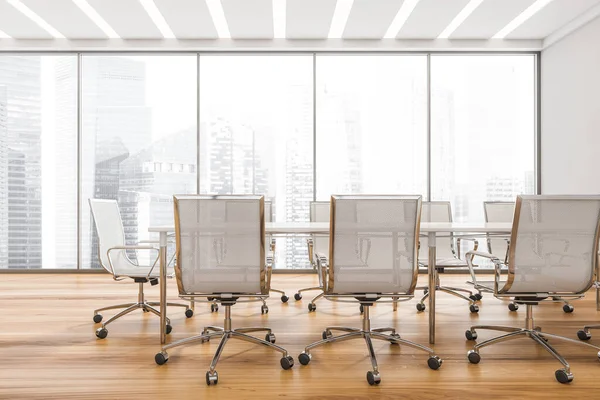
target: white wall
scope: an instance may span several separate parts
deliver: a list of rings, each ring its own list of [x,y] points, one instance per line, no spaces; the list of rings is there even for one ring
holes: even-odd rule
[[[541,95],[542,120],[541,129],[541,158],[542,194],[600,194],[600,17],[592,21],[542,52]]]

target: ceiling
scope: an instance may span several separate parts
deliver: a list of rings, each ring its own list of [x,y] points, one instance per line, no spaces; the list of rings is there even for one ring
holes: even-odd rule
[[[438,38],[458,16],[471,6],[472,12],[449,33],[448,39],[488,40],[492,38],[525,10],[538,1],[549,3],[508,33],[504,40],[541,40],[593,12],[600,14],[600,0],[43,0],[0,0],[0,37],[7,39],[106,39],[110,38],[133,39],[162,39],[166,38],[185,39],[316,39],[339,38],[348,40],[393,38],[409,40]],[[166,23],[166,28],[161,28],[144,5],[155,6]],[[98,15],[104,22],[103,26],[91,18],[90,13]],[[334,28],[332,22],[337,13],[343,17]],[[37,15],[33,17],[22,6]],[[219,19],[223,21],[225,28],[217,23]],[[275,22],[274,11],[280,18]],[[401,14],[407,17],[402,24]]]

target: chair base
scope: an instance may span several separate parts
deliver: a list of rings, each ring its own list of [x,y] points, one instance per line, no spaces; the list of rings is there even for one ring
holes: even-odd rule
[[[160,317],[160,311],[153,307],[161,305],[159,302],[147,302],[144,297],[143,282],[139,282],[138,297],[138,301],[134,303],[129,303],[110,306],[94,310],[93,322],[100,323],[104,317],[99,313],[102,311],[117,309],[124,309],[103,323],[101,327],[96,330],[96,335],[99,339],[103,339],[107,337],[108,333],[106,326],[118,319],[136,310],[141,309],[145,312],[149,312]],[[188,318],[192,317],[194,312],[194,305],[192,301],[190,305],[175,303],[167,303],[167,306],[174,307],[186,307],[185,315]],[[169,334],[172,329],[169,318],[167,318],[166,334]]]
[[[397,334],[395,329],[390,327],[370,329],[370,305],[363,304],[363,325],[362,329],[349,327],[335,326],[327,327],[322,334],[323,339],[306,346],[304,351],[300,354],[298,358],[301,364],[306,365],[311,361],[312,357],[310,350],[326,344],[356,339],[364,339],[368,349],[373,370],[367,372],[367,380],[370,385],[380,384],[381,378],[375,353],[372,343],[373,339],[387,341],[393,344],[403,345],[429,353],[428,365],[430,368],[436,370],[440,368],[442,360],[436,356],[431,348],[403,339]],[[332,331],[347,332],[337,336],[333,336]],[[388,335],[383,332],[390,332]]]
[[[506,332],[506,334],[484,341],[475,345],[473,349],[468,352],[467,356],[470,362],[476,364],[480,362],[479,350],[484,347],[494,344],[513,339],[523,337],[528,337],[541,346],[563,365],[563,369],[560,369],[555,372],[555,378],[561,383],[569,383],[574,379],[568,363],[551,345],[547,343],[549,339],[553,339],[588,346],[593,348],[598,352],[597,356],[600,360],[600,347],[557,335],[542,332],[540,327],[534,327],[532,308],[533,304],[527,304],[527,309],[526,324],[525,328],[520,328],[504,326],[498,326],[480,325],[472,326],[465,334],[468,340],[477,340],[477,330],[492,330]]]
[[[229,339],[236,339],[266,346],[282,353],[282,357],[280,361],[281,367],[285,370],[292,368],[294,361],[285,349],[275,344],[276,339],[270,328],[264,327],[255,327],[231,329],[231,304],[224,304],[225,310],[224,327],[211,326],[207,326],[203,328],[202,334],[183,339],[163,346],[161,351],[155,355],[155,361],[158,365],[162,365],[168,361],[169,356],[166,350],[184,345],[207,342],[216,337],[220,337],[221,339],[206,375],[206,381],[207,385],[218,384],[218,374],[216,370],[216,366],[225,346]],[[254,332],[266,332],[265,340],[247,334]]]
[[[469,308],[472,313],[477,313],[479,310],[479,306],[475,303],[481,299],[481,294],[474,294],[470,290],[459,288],[444,286],[440,285],[436,285],[436,291],[443,292],[454,296],[464,300],[469,303]],[[424,290],[424,295],[419,301],[416,306],[417,311],[421,312],[426,309],[425,301],[429,296],[429,287],[419,287],[418,290]],[[468,297],[460,293],[460,292],[467,293]]]

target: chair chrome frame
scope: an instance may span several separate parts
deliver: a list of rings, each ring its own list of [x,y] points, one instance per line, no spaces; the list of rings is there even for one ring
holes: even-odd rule
[[[138,309],[148,312],[160,317],[160,311],[153,307],[160,306],[160,302],[149,302],[145,299],[144,288],[144,283],[150,282],[152,286],[158,282],[158,278],[151,275],[159,261],[159,248],[150,245],[153,241],[140,242],[149,244],[129,245],[115,246],[108,248],[106,253],[109,266],[105,265],[100,255],[102,250],[100,235],[98,235],[98,258],[100,266],[112,275],[114,280],[119,281],[129,278],[134,280],[138,285],[138,298],[137,302],[128,303],[108,306],[94,310],[93,320],[95,324],[103,321],[103,316],[100,312],[109,310],[120,309],[124,309],[104,322],[95,332],[97,338],[102,339],[106,338],[108,334],[107,326],[116,320]],[[157,256],[146,276],[138,276],[120,275],[115,267],[111,254],[116,251],[122,251],[127,261],[134,265],[140,265],[130,259],[125,250],[142,250],[157,251]],[[88,201],[93,220],[96,221],[96,215],[93,207],[93,203],[114,203],[118,211],[118,204],[116,200],[96,199],[89,198]],[[178,307],[184,307],[186,317],[191,318],[194,313],[194,303],[191,301],[189,305],[177,303],[167,303],[167,306]],[[172,330],[169,317],[167,320],[166,333],[169,334]],[[123,222],[119,220],[121,232],[124,238]],[[98,228],[94,222],[97,232]]]
[[[309,312],[316,311],[316,301],[320,299],[324,296],[324,286],[321,268],[318,262],[319,254],[315,253],[314,246],[314,241],[315,235],[311,235],[311,237],[307,238],[308,258],[314,271],[318,274],[319,278],[318,286],[308,287],[299,289],[294,295],[294,299],[298,301],[302,299],[302,292],[318,290],[320,292],[310,300],[308,307]],[[312,201],[310,204],[310,222],[317,222],[313,206],[326,205],[330,207],[330,201]]]
[[[473,313],[479,312],[479,308],[476,302],[482,299],[481,292],[475,294],[467,289],[441,285],[439,273],[446,268],[469,268],[466,260],[464,265],[456,266],[452,266],[438,265],[436,259],[436,265],[433,270],[435,275],[434,279],[436,287],[436,291],[440,291],[452,295],[468,302],[470,311]],[[450,240],[451,252],[457,260],[460,260],[461,250],[461,241],[472,241],[474,244],[474,250],[478,250],[478,240],[474,238],[455,238],[453,234],[450,234]],[[423,290],[423,294],[416,306],[417,311],[421,312],[426,310],[425,300],[429,297],[429,286],[417,287],[417,290]],[[448,221],[452,223],[453,217],[451,203],[450,201],[430,201],[423,204],[440,205],[447,205],[448,215]],[[456,239],[456,248],[453,246]],[[425,268],[426,264],[421,266]],[[396,310],[396,304],[393,309]]]
[[[167,350],[184,345],[203,343],[217,337],[221,338],[216,351],[206,375],[206,385],[218,384],[218,375],[216,367],[225,346],[229,339],[236,339],[266,346],[283,354],[279,364],[285,370],[290,369],[294,365],[294,361],[285,348],[275,345],[275,336],[269,327],[251,327],[232,329],[231,307],[239,302],[264,301],[269,297],[270,287],[268,259],[265,254],[265,230],[264,207],[264,197],[251,195],[244,196],[232,195],[217,195],[213,196],[193,195],[182,195],[174,197],[176,244],[176,253],[181,255],[181,237],[179,203],[180,199],[196,199],[200,200],[217,199],[231,199],[258,200],[260,204],[260,266],[261,292],[256,294],[218,293],[186,293],[183,286],[181,265],[178,256],[175,268],[175,275],[178,283],[179,295],[182,299],[187,299],[193,301],[203,301],[199,298],[206,298],[208,302],[215,302],[225,307],[225,314],[223,327],[211,326],[204,326],[201,334],[180,340],[163,346],[160,352],[155,355],[155,361],[159,366],[164,364],[170,359]],[[247,334],[254,332],[266,332],[264,340]]]
[[[311,350],[327,344],[356,339],[364,339],[368,350],[373,370],[367,372],[367,380],[370,385],[375,385],[381,382],[380,374],[373,343],[374,339],[407,346],[428,353],[428,365],[431,369],[438,370],[442,364],[442,360],[434,354],[433,349],[402,338],[393,327],[377,328],[371,328],[370,317],[370,307],[378,301],[396,304],[400,301],[410,300],[413,296],[418,276],[417,256],[418,252],[417,239],[419,234],[421,202],[421,196],[399,196],[344,195],[331,197],[329,262],[325,255],[318,255],[317,260],[321,274],[321,278],[324,284],[324,297],[331,301],[359,303],[363,309],[362,316],[362,328],[339,326],[328,326],[322,333],[322,339],[307,346],[298,358],[302,365],[308,365],[312,359]],[[395,198],[399,199],[413,198],[418,201],[415,232],[412,283],[410,289],[407,293],[364,293],[340,294],[335,292],[333,258],[335,246],[335,220],[336,200],[341,199],[355,199],[359,198]],[[343,332],[341,335],[333,336],[332,331]],[[381,301],[381,298],[390,299]]]
[[[272,288],[271,285],[272,270],[275,262],[276,248],[276,239],[269,234],[269,244],[271,255],[266,258],[268,259],[267,266],[267,273],[268,285],[270,289],[270,292],[273,292],[281,294],[280,299],[282,303],[286,303],[290,299],[283,290]],[[265,219],[268,215],[268,222],[273,222],[272,202],[268,201],[265,201]],[[263,305],[261,309],[261,313],[268,313],[268,307],[263,298]],[[266,209],[270,209],[270,213],[266,213]]]
[[[477,330],[489,330],[505,332],[507,333],[476,344],[467,354],[468,360],[474,364],[479,363],[481,358],[479,352],[481,348],[497,343],[525,336],[531,339],[547,351],[559,362],[563,365],[563,369],[555,370],[555,378],[561,383],[568,383],[574,380],[568,362],[547,341],[551,339],[587,346],[596,349],[598,358],[600,358],[600,347],[572,339],[544,332],[540,327],[535,325],[533,315],[533,306],[543,301],[550,302],[563,302],[567,299],[577,299],[582,298],[592,285],[594,272],[598,270],[598,257],[592,257],[591,274],[587,287],[576,293],[515,293],[509,292],[515,280],[515,249],[517,245],[517,234],[519,227],[520,212],[523,199],[556,199],[575,198],[600,200],[600,196],[551,196],[547,195],[527,196],[517,196],[510,240],[511,246],[509,250],[507,280],[500,288],[500,279],[502,271],[506,269],[506,264],[500,259],[489,253],[473,251],[466,253],[491,260],[494,266],[494,280],[493,295],[499,299],[518,298],[518,302],[526,305],[525,327],[519,328],[506,326],[478,325],[471,326],[465,333],[466,340],[477,340]],[[598,241],[600,237],[600,219],[596,225],[593,254],[598,254]],[[472,265],[472,258],[467,257],[467,261]]]

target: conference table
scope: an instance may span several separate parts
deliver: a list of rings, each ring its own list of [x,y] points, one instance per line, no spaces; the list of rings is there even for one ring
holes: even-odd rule
[[[512,223],[487,223],[483,222],[463,223],[456,222],[446,223],[420,222],[420,234],[428,237],[428,272],[429,294],[428,300],[429,318],[429,343],[435,343],[435,308],[436,304],[435,275],[436,247],[436,238],[445,236],[462,237],[472,237],[478,235],[509,235],[512,228]],[[167,313],[166,298],[167,290],[166,286],[167,270],[167,234],[174,232],[174,226],[150,226],[148,232],[159,233],[159,239],[160,249],[159,253],[160,267],[160,343],[164,344],[166,340],[166,317]],[[273,235],[296,235],[329,234],[329,222],[273,222],[265,224],[265,233]]]

